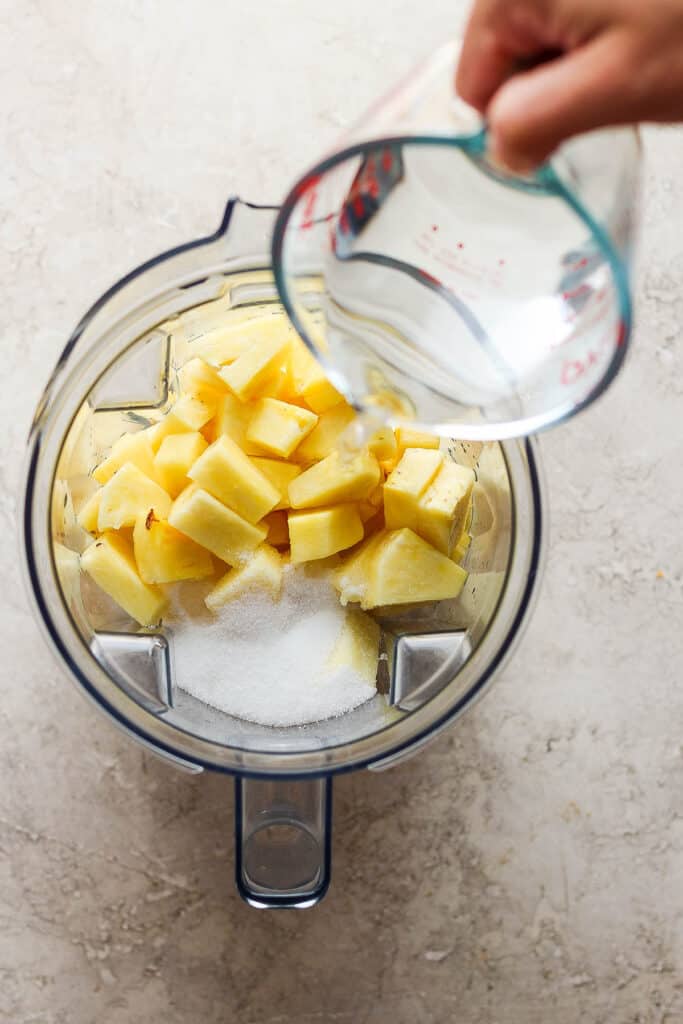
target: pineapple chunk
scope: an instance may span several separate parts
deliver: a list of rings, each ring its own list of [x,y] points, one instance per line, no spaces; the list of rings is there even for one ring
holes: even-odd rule
[[[312,431],[298,446],[293,457],[299,462],[312,462],[321,460],[332,452],[340,436],[354,418],[355,412],[345,401],[331,409],[320,414],[318,422]]]
[[[446,460],[431,484],[419,499],[416,532],[444,554],[450,556],[456,541],[463,529],[468,509],[475,477],[473,470],[459,465],[450,460]]]
[[[253,525],[234,512],[196,484],[191,484],[175,501],[167,518],[171,525],[230,565],[243,561],[266,537],[267,527],[260,525]]]
[[[277,370],[278,366],[284,359],[290,343],[281,330],[275,332],[273,336],[266,336],[257,340],[231,364],[220,371],[222,377],[234,394],[244,401],[255,396]]]
[[[131,463],[149,478],[155,479],[154,452],[147,431],[123,434],[113,445],[109,455],[93,470],[93,477],[99,484],[106,484],[116,472],[126,463]]]
[[[137,571],[132,546],[128,540],[120,535],[108,532],[89,546],[81,556],[81,568],[92,578],[94,582],[142,626],[149,626],[158,622],[166,602],[163,592],[157,587],[143,583]]]
[[[255,465],[233,440],[226,435],[221,435],[197,460],[188,473],[189,477],[203,488],[250,522],[255,523],[274,508],[280,502],[280,491]]]
[[[358,603],[364,600],[367,594],[370,565],[375,552],[383,539],[385,533],[378,533],[368,537],[355,551],[345,557],[343,563],[333,573],[332,581],[340,596],[340,603],[345,606],[350,602]]]
[[[450,599],[458,596],[468,575],[464,570],[409,529],[401,529],[376,535],[367,542],[368,546],[356,574],[361,577],[360,585],[355,586],[361,607],[366,610],[381,606]],[[342,604],[356,599],[350,587],[341,591]],[[337,575],[337,587],[340,579]]]
[[[396,428],[395,434],[399,455],[407,449],[413,448],[437,450],[440,446],[440,441],[439,437],[430,433],[419,431],[407,426],[404,426]]]
[[[368,448],[379,461],[385,461],[392,460],[396,457],[398,449],[395,432],[389,427],[382,427],[373,434],[368,443]]]
[[[147,515],[151,508],[159,518],[166,518],[171,506],[171,500],[168,494],[156,483],[140,471],[138,467],[131,463],[127,463],[119,469],[102,489],[101,493],[97,528],[100,533],[112,529],[133,526],[140,515]]]
[[[202,398],[206,396],[210,398],[228,393],[228,388],[218,371],[202,359],[195,357],[183,365],[178,372],[179,379],[183,393]]]
[[[295,396],[304,400],[311,410],[319,414],[327,411],[344,401],[343,397],[329,381],[320,365],[301,340],[297,338],[290,346],[289,369],[292,391]]]
[[[191,350],[212,366],[219,367],[233,362],[250,346],[250,340],[244,332],[244,325],[239,324],[210,331],[191,344]]]
[[[220,400],[215,421],[216,438],[224,434],[228,436],[248,454],[261,454],[261,450],[255,446],[249,444],[246,440],[246,432],[255,407],[254,403],[246,403],[241,401],[232,394],[227,394]]]
[[[266,540],[271,545],[275,547],[287,547],[289,544],[289,533],[287,512],[283,511],[274,511],[264,518],[262,522],[268,529]]]
[[[209,552],[189,538],[169,525],[167,521],[155,517],[151,511],[147,516],[138,518],[133,531],[134,554],[140,577],[146,584],[169,583],[184,580],[201,579],[213,574],[213,562]]]
[[[163,481],[165,490],[174,498],[189,484],[188,473],[193,464],[208,447],[207,442],[200,432],[189,432],[184,434],[170,435],[163,440],[155,457],[155,465],[159,479]]]
[[[364,524],[366,523],[378,514],[378,507],[374,505],[368,500],[359,502],[358,509],[361,520]]]
[[[258,470],[263,473],[280,493],[280,500],[273,511],[290,508],[288,492],[289,485],[302,471],[300,466],[291,463],[263,457],[253,457],[251,460]]]
[[[337,450],[305,471],[290,484],[289,495],[292,508],[304,508],[362,500],[374,490],[380,479],[380,470],[376,459],[368,451],[362,451],[349,458],[343,458]]]
[[[158,422],[152,426],[146,429],[145,433],[150,441],[153,451],[156,453],[166,437],[176,434],[187,432],[192,432],[192,429],[173,415],[173,412],[169,412]]]
[[[406,450],[396,468],[391,474],[384,485],[384,506],[387,529],[399,529],[403,527],[414,529],[417,524],[419,499],[432,481],[443,464],[445,458],[441,452],[417,448]]]
[[[311,433],[319,418],[313,412],[275,399],[266,397],[257,402],[246,433],[246,440],[275,455],[287,458],[307,435]]]
[[[349,666],[370,685],[376,685],[376,680],[380,640],[380,627],[371,617],[358,609],[348,609],[342,631],[328,662],[328,668],[332,670]]]
[[[206,392],[200,397],[189,394],[182,395],[175,403],[173,407],[173,416],[177,419],[189,430],[198,431],[208,423],[216,414],[220,396]]]
[[[258,547],[244,564],[231,570],[223,576],[205,598],[206,606],[212,611],[216,611],[227,603],[251,590],[266,590],[276,599],[281,592],[283,569],[281,556],[270,544],[264,543]]]
[[[454,548],[451,556],[454,561],[459,563],[463,560],[471,545],[471,536],[464,530]]]
[[[102,490],[98,489],[85,503],[78,513],[77,520],[78,524],[85,530],[90,533],[96,533],[98,529],[98,519]]]
[[[292,563],[305,562],[324,558],[350,547],[362,540],[364,534],[362,522],[356,505],[339,505],[329,508],[322,508],[309,511],[295,512],[289,514],[289,531]]]

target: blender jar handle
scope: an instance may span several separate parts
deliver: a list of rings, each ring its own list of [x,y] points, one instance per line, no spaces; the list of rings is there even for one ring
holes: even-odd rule
[[[307,908],[322,900],[328,888],[330,877],[332,783],[330,777],[297,779],[267,778],[247,778],[238,776],[235,781],[236,882],[240,895],[249,905],[260,908],[285,907]]]

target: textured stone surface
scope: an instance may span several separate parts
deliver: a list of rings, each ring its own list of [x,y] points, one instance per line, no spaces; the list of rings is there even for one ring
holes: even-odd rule
[[[50,368],[81,311],[116,277],[145,257],[215,227],[228,192],[256,200],[278,200],[297,168],[319,153],[394,75],[456,28],[463,5],[443,0],[419,8],[406,0],[328,5],[302,0],[292,3],[73,2],[1,3],[0,72],[2,103],[0,190],[1,330],[5,354],[0,441],[3,607],[0,676],[0,1020],[18,1024],[125,1024],[132,1022],[423,1024],[566,1024],[672,1024],[683,1019],[683,660],[683,582],[680,358],[683,305],[683,132],[648,132],[646,210],[639,274],[639,326],[628,369],[599,407],[543,441],[553,526],[547,571],[536,613],[517,655],[486,700],[422,756],[387,774],[346,776],[336,784],[334,881],[326,903],[309,913],[258,914],[241,905],[232,887],[231,790],[224,778],[179,775],[130,744],[60,678],[29,613],[19,584],[15,527],[25,430]]]

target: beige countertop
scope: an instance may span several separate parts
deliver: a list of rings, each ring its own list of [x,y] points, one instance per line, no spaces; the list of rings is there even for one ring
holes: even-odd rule
[[[214,229],[231,192],[256,201],[278,201],[292,178],[399,72],[457,28],[464,5],[448,0],[417,6],[404,0],[240,4],[232,2],[30,0],[0,5],[2,104],[0,183],[1,320],[5,357],[0,438],[4,658],[0,664],[0,1020],[15,1024],[223,1024],[542,1024],[672,1024],[683,1019],[683,571],[682,510],[683,131],[648,131],[644,227],[638,280],[638,328],[627,370],[599,406],[542,441],[553,527],[546,574],[534,619],[514,659],[487,698],[421,756],[388,773],[347,775],[336,782],[334,877],[328,898],[313,912],[258,913],[241,904],[232,885],[232,790],[227,778],[178,774],[126,740],[60,676],[29,612],[19,580],[16,533],[24,441],[32,411],[68,333],[88,304],[124,271],[163,249]]]

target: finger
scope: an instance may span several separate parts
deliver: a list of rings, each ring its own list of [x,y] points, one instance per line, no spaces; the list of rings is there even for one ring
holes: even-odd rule
[[[537,165],[549,156],[560,143],[573,135],[611,124],[627,123],[638,119],[640,113],[634,106],[634,91],[629,82],[634,65],[626,39],[616,32],[605,34],[564,56],[524,74],[516,75],[500,88],[487,110],[492,151],[495,158],[513,170],[524,171]]]
[[[514,70],[516,57],[500,43],[499,36],[486,27],[473,34],[469,41],[465,38],[456,75],[456,91],[464,101],[482,113],[484,112],[495,92]]]

